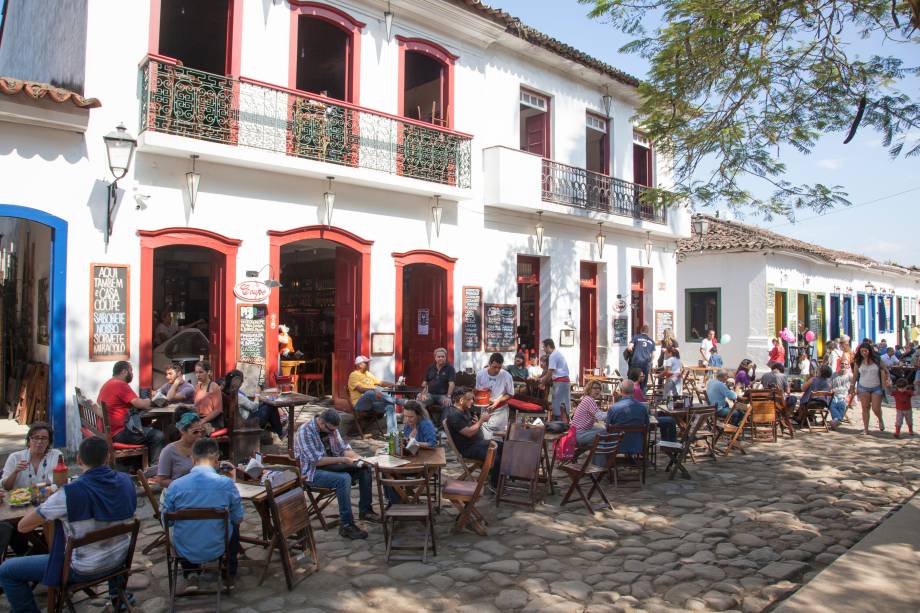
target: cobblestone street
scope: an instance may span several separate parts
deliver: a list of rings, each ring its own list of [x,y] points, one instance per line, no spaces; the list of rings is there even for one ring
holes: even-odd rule
[[[425,563],[415,561],[384,563],[381,527],[370,524],[368,541],[347,541],[334,530],[316,531],[322,568],[287,593],[278,563],[263,586],[257,586],[260,568],[243,566],[234,595],[222,600],[225,611],[353,611],[401,609],[476,611],[619,611],[728,610],[761,611],[787,596],[837,558],[914,493],[920,483],[920,445],[912,438],[894,440],[889,432],[863,437],[851,423],[835,433],[796,433],[796,438],[750,445],[748,454],[701,460],[689,466],[694,479],[668,481],[663,470],[649,472],[649,485],[642,491],[630,483],[609,491],[616,509],[589,516],[579,502],[559,508],[559,491],[533,512],[514,506],[496,510],[490,494],[479,503],[489,520],[489,538],[449,534],[454,512],[445,508],[437,519],[438,555]],[[139,551],[158,531],[149,519],[145,522],[135,564],[144,570],[130,581],[143,611],[150,613],[164,610],[168,603],[165,555],[161,548],[148,557]],[[257,560],[265,551],[249,545],[242,559]],[[249,506],[243,533],[259,529]],[[886,407],[885,415],[890,427],[894,411]],[[140,511],[149,515],[149,506],[142,502]],[[557,484],[567,485],[557,470]]]

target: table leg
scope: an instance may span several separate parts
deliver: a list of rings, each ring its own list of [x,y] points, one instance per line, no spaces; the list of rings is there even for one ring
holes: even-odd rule
[[[288,453],[292,458],[293,456],[295,427],[294,406],[288,406]]]

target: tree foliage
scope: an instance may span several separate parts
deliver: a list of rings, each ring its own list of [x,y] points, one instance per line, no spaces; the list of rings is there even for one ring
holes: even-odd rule
[[[674,160],[674,194],[654,194],[667,200],[688,198],[701,205],[726,204],[734,208],[760,208],[765,213],[792,216],[797,208],[825,209],[850,202],[841,187],[819,184],[794,184],[787,180],[781,154],[789,147],[808,154],[822,135],[833,134],[848,143],[859,129],[878,131],[891,156],[920,156],[920,142],[912,144],[920,130],[920,102],[902,90],[920,71],[905,60],[920,60],[920,0],[578,0],[593,5],[591,16],[607,20],[634,39],[620,50],[639,54],[650,62],[649,74],[639,89],[642,101],[637,110],[638,121],[660,152]],[[760,181],[769,184],[771,196],[756,198],[748,187]],[[649,15],[661,16],[660,25],[652,31],[643,26]],[[860,56],[856,48],[871,52]]]

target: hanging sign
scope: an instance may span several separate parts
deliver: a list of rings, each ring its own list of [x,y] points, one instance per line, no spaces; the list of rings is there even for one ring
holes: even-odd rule
[[[266,352],[266,334],[267,304],[255,304],[253,305],[238,305],[238,361],[244,363],[264,365]]]
[[[236,284],[234,287],[234,295],[241,301],[256,303],[268,300],[271,290],[265,283],[255,280],[248,280]]]
[[[615,313],[624,313],[627,307],[627,302],[621,298],[617,298],[613,304],[613,309]]]
[[[482,350],[482,287],[464,286],[463,290],[462,315],[462,352],[473,352]]]
[[[426,308],[417,310],[417,334],[420,336],[429,336],[430,318],[430,310]]]
[[[129,344],[129,266],[122,264],[91,264],[90,329],[89,358],[92,361],[105,361],[128,360],[130,355]]]

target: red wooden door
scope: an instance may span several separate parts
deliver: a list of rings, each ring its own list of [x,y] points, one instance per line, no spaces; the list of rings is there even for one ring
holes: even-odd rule
[[[360,297],[360,254],[344,247],[337,247],[335,269],[336,288],[335,297],[335,310],[333,372],[332,388],[334,397],[347,397],[346,385],[348,376],[354,368],[354,360],[357,355],[358,341],[360,337],[360,315],[359,311]]]
[[[212,373],[215,378],[223,376],[226,366],[224,358],[224,345],[225,331],[228,324],[224,320],[226,293],[226,255],[212,251],[211,257],[209,297],[209,338],[210,354],[208,358],[211,363]]]
[[[547,141],[545,112],[537,115],[530,117],[525,120],[526,141],[525,146],[525,151],[549,158],[546,145]]]
[[[632,282],[631,287],[631,304],[632,326],[632,335],[636,335],[644,324],[645,301],[644,274],[644,270],[640,268],[632,268],[631,271]]]
[[[580,321],[580,367],[582,371],[587,368],[597,368],[597,346],[598,342],[597,333],[598,314],[597,295],[597,264],[582,262],[581,267],[580,310],[581,314]]]
[[[428,367],[433,361],[433,350],[447,345],[447,310],[446,271],[439,267],[427,264],[413,264],[405,267],[404,274],[405,283],[403,317],[403,373],[410,385],[419,385]]]

